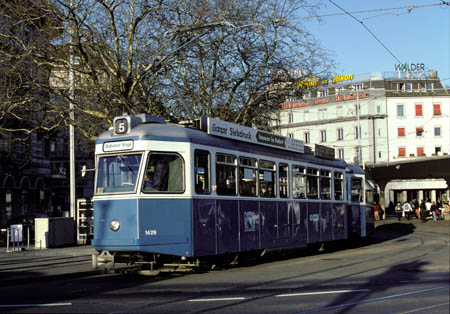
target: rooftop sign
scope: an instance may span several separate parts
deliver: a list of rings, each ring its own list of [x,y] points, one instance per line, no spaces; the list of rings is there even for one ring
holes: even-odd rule
[[[208,117],[207,120],[207,134],[218,136],[236,140],[277,148],[300,153],[304,153],[304,145],[303,141],[288,137],[278,135],[252,128],[243,126]]]

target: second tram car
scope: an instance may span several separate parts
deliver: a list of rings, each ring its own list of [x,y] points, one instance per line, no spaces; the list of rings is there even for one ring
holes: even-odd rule
[[[184,269],[198,266],[205,262],[248,252],[261,252],[268,249],[291,247],[344,239],[354,236],[365,237],[374,227],[372,186],[367,185],[363,169],[334,158],[334,152],[322,146],[317,146],[314,152],[301,141],[207,117],[195,122],[196,128],[166,123],[163,119],[146,114],[131,116],[126,115],[115,118],[113,128],[101,135],[96,144],[96,174],[94,200],[94,237],[92,244],[98,253],[93,256],[93,267],[108,269],[113,268],[115,263],[124,263],[152,271],[177,268]]]

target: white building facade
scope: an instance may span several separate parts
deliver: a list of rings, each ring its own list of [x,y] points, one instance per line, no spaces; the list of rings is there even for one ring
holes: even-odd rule
[[[428,72],[407,72],[373,73],[365,75],[340,75],[333,78],[333,84],[326,84],[332,80],[323,80],[300,82],[298,87],[302,87],[305,95],[302,99],[288,99],[282,104],[276,127],[281,135],[288,136],[303,140],[308,145],[320,144],[335,148],[335,157],[364,167],[364,163],[379,163],[450,154],[450,93],[444,87],[434,71]],[[404,201],[421,197],[440,198],[443,192],[448,199],[448,184],[438,182],[435,188],[447,186],[446,191],[437,193],[417,193],[409,194],[402,190],[400,196],[390,194],[391,201]],[[402,186],[397,183],[396,187],[401,190]]]

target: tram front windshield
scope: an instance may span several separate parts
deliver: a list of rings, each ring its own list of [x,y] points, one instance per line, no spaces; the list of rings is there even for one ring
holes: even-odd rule
[[[99,158],[97,172],[96,194],[113,193],[117,193],[134,192],[136,187],[137,178],[141,161],[142,154],[129,154],[125,155],[105,156]]]

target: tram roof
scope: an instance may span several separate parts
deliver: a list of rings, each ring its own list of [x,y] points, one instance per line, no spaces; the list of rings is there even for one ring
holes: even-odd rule
[[[148,140],[174,142],[186,142],[218,148],[233,150],[246,153],[258,154],[270,158],[280,158],[289,160],[313,163],[319,165],[343,168],[348,167],[352,173],[364,173],[360,167],[350,165],[341,160],[329,160],[316,157],[308,146],[305,147],[304,153],[293,152],[256,144],[209,135],[205,132],[200,130],[175,124],[148,123],[144,123],[133,127],[129,133],[125,135],[115,135],[112,129],[101,134],[98,139],[97,143],[101,143],[115,141],[121,141],[129,139],[135,140]]]

